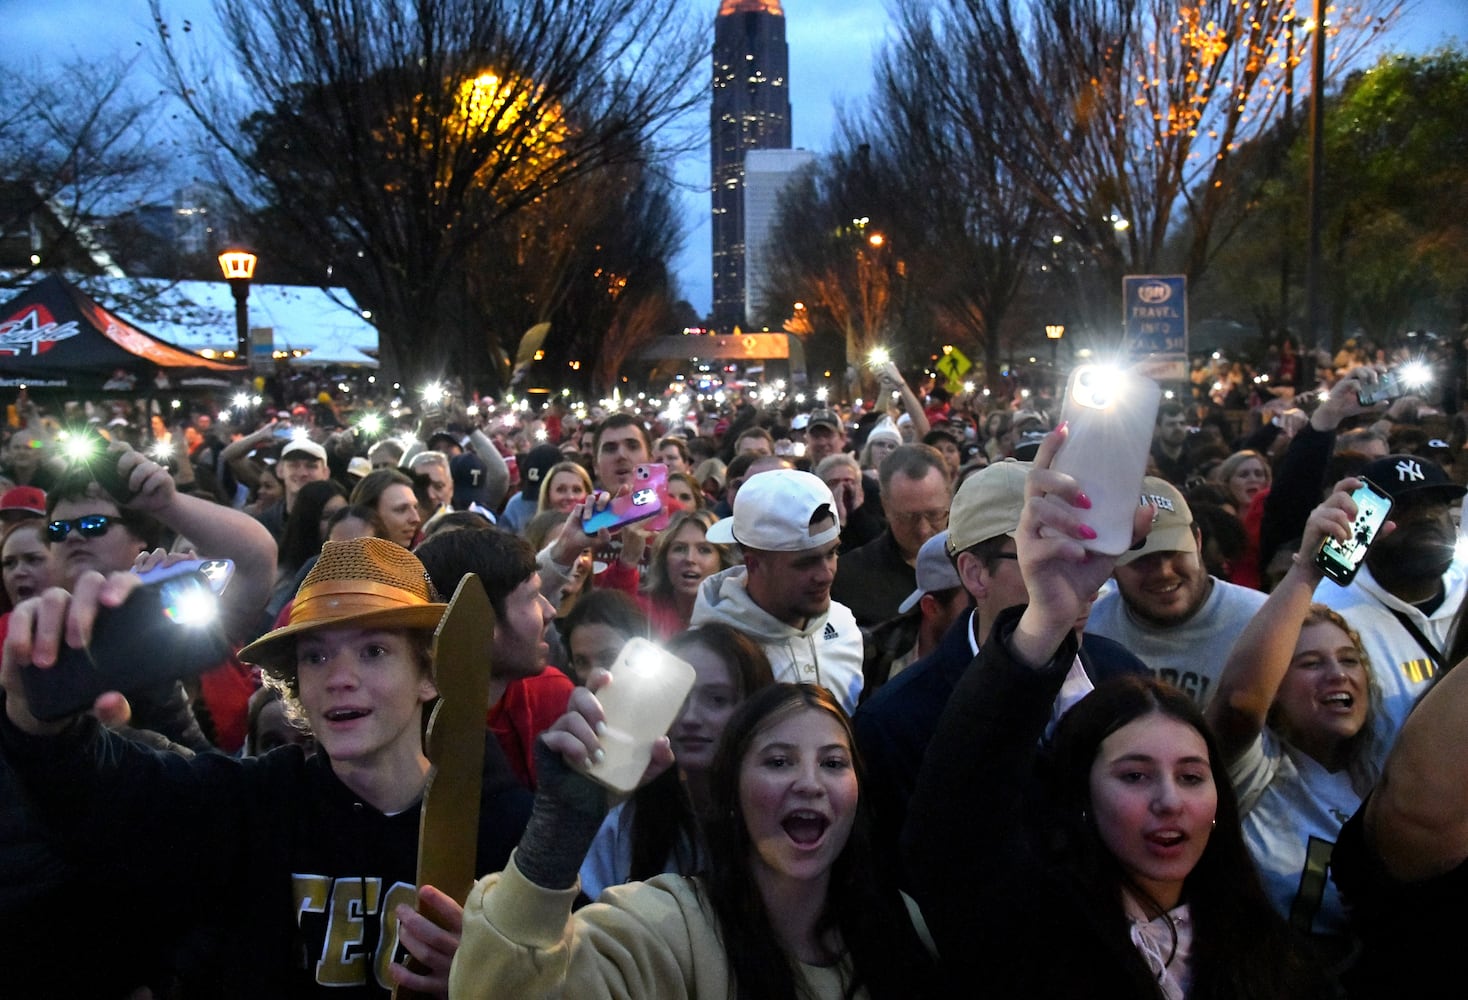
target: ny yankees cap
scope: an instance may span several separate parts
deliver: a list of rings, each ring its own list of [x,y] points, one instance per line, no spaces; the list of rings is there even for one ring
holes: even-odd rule
[[[1382,488],[1395,500],[1431,491],[1438,500],[1451,501],[1463,497],[1468,488],[1453,482],[1443,468],[1431,460],[1408,454],[1396,454],[1372,461],[1362,469],[1361,475]]]

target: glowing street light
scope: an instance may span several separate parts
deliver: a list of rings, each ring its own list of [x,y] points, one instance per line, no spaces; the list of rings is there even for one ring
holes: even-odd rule
[[[224,277],[230,285],[235,303],[236,325],[236,359],[249,363],[250,354],[247,300],[258,256],[245,250],[235,249],[219,253],[218,260]]]
[[[1058,324],[1050,324],[1045,327],[1046,336],[1050,343],[1052,369],[1056,368],[1057,362],[1057,350],[1058,344],[1064,335],[1065,329],[1064,325]]]

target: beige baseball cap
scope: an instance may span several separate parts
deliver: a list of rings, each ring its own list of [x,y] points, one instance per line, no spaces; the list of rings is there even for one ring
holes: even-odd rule
[[[1141,546],[1123,553],[1117,560],[1116,565],[1123,566],[1145,555],[1156,552],[1195,552],[1197,543],[1193,531],[1193,517],[1186,501],[1174,485],[1158,477],[1146,476],[1143,480],[1139,505],[1154,507],[1154,521],[1150,532]]]
[[[1033,463],[1006,459],[973,473],[963,483],[951,503],[948,530],[947,551],[954,555],[980,542],[999,536],[1014,536],[1025,501],[1025,481]]]

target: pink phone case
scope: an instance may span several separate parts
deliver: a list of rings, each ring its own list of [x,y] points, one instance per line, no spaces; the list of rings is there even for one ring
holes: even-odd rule
[[[636,488],[651,487],[656,490],[662,509],[643,526],[652,532],[659,532],[666,528],[674,515],[682,510],[682,505],[667,492],[668,469],[664,463],[650,463],[637,466],[634,472],[634,483]]]
[[[636,481],[632,493],[614,499],[606,509],[594,514],[584,522],[583,529],[589,534],[604,529],[613,530],[654,517],[663,510],[663,503],[655,486]]]

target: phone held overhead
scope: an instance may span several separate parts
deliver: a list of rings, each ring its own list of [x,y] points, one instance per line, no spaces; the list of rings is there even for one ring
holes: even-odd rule
[[[1056,454],[1051,467],[1073,477],[1093,503],[1087,522],[1096,531],[1096,539],[1082,542],[1090,551],[1117,556],[1132,546],[1133,523],[1161,396],[1157,383],[1133,370],[1103,365],[1087,365],[1076,368],[1068,382],[1060,419],[1068,425],[1068,436]]]
[[[1363,478],[1360,487],[1352,492],[1351,497],[1357,508],[1357,515],[1351,526],[1351,536],[1343,542],[1331,536],[1324,539],[1314,558],[1315,563],[1327,577],[1342,586],[1349,584],[1355,576],[1370,547],[1388,518],[1393,504],[1392,499],[1382,488]]]

